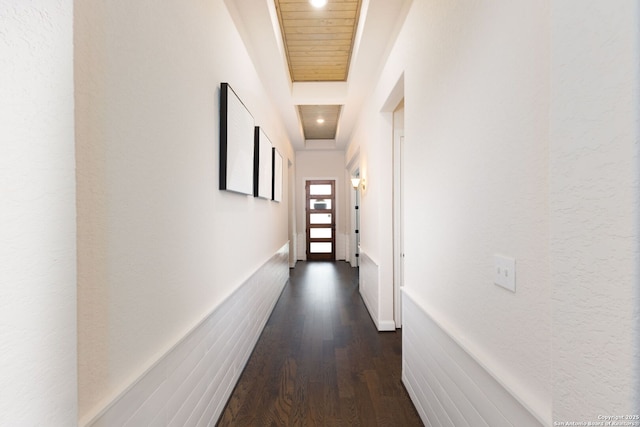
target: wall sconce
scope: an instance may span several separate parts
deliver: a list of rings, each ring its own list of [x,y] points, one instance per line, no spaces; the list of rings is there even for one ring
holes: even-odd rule
[[[363,191],[366,189],[365,183],[366,185],[366,182],[364,178],[354,177],[355,178],[351,178],[351,180],[353,188],[357,190],[360,186]]]

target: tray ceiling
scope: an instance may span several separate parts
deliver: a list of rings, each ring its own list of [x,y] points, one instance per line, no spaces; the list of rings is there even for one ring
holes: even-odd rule
[[[326,140],[335,139],[341,107],[340,105],[298,105],[300,119],[303,128],[305,140]]]
[[[332,82],[347,81],[361,5],[361,0],[329,0],[325,6],[318,8],[311,5],[309,0],[274,0],[279,22],[290,75],[292,82]],[[336,138],[341,105],[298,105],[298,112],[305,140],[331,140]]]
[[[413,0],[329,0],[324,9],[313,9],[307,0],[224,0],[259,74],[262,81],[267,82],[266,89],[281,117],[290,140],[295,150],[336,149],[341,150],[345,148],[354,129],[363,104],[375,86],[381,68],[402,26]],[[314,121],[313,112],[300,112],[300,105],[310,108],[315,105],[318,110],[327,105],[339,106],[339,124],[334,138],[308,140],[315,132],[302,126],[302,117],[308,116]],[[316,71],[312,77],[301,77],[292,72],[290,55],[294,51],[298,57],[313,58],[312,70]],[[322,65],[322,61],[332,63],[323,52],[342,52],[342,62],[347,58],[340,76],[319,71],[338,67]],[[291,29],[289,40],[283,32],[283,21],[297,21],[298,30]],[[347,33],[336,28],[343,27],[345,23],[354,27]],[[320,24],[334,25],[318,31],[311,31]],[[352,37],[357,28],[355,43]],[[328,128],[326,116],[324,128]]]
[[[275,3],[285,48],[291,78],[293,82],[341,81],[347,80],[351,56],[359,17],[361,0],[331,0],[322,8],[314,8],[308,0],[275,0]]]

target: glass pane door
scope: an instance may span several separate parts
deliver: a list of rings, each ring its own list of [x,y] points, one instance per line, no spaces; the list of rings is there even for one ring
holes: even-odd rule
[[[307,245],[307,260],[335,260],[335,254],[335,181],[331,180],[311,180],[306,182],[306,211]]]

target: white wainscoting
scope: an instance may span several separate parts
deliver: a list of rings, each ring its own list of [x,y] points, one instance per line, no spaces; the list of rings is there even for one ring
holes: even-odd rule
[[[297,258],[298,249],[297,245],[297,241],[298,237],[297,233],[295,233],[291,235],[291,239],[292,239],[289,243],[289,267],[291,268],[295,268],[296,263],[298,259]]]
[[[302,261],[306,260],[306,233],[299,233],[298,232],[296,241],[297,247],[297,256],[298,260],[302,260]]]
[[[355,240],[350,237],[352,236],[346,235],[345,236],[345,249],[346,253],[345,260],[346,262],[350,263],[351,267],[357,267],[357,264],[355,258]]]
[[[104,410],[91,419],[80,423],[81,426],[108,427],[168,426],[172,427],[197,426],[213,426],[220,415],[256,343],[289,276],[289,244],[287,243],[231,295],[126,390],[106,406]]]
[[[347,258],[346,247],[347,243],[347,236],[343,233],[336,233],[335,238],[336,236],[335,243],[335,252],[336,260],[346,260]]]
[[[366,307],[378,331],[396,331],[396,326],[394,321],[381,319],[380,312],[380,266],[366,253],[361,251],[359,259],[359,290]]]
[[[379,268],[378,264],[369,257],[365,252],[360,252],[359,263],[359,289],[361,296],[370,315],[378,330],[380,330],[379,319]]]
[[[402,379],[418,411],[425,426],[474,427],[539,427],[545,424],[537,418],[489,372],[483,366],[474,355],[464,348],[428,314],[405,288],[403,295],[403,368]]]
[[[396,331],[396,323],[392,320],[385,320],[380,318],[380,266],[365,252],[360,252],[360,268],[359,287],[362,298],[371,318],[375,324],[378,331]]]

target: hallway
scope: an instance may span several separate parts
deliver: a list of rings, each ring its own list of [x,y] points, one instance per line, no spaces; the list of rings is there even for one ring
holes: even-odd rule
[[[320,10],[309,0],[30,1],[0,0],[0,382],[0,426],[103,427],[203,427],[221,421],[221,425],[411,425],[444,426],[467,427],[536,427],[595,423],[617,414],[640,415],[640,37],[640,1],[382,0],[329,0]],[[322,210],[315,243],[332,242],[336,263],[297,263],[307,259],[307,211]],[[335,181],[330,213],[306,198],[306,181]],[[337,78],[316,63],[325,62],[345,73]],[[358,273],[347,265],[358,260]]]
[[[357,270],[342,262],[298,262],[275,308],[219,421],[219,426],[317,425],[418,426],[422,423],[401,382],[401,332],[377,332],[359,295]]]

